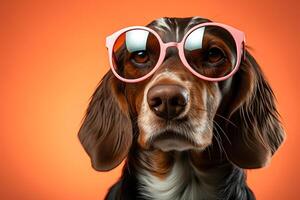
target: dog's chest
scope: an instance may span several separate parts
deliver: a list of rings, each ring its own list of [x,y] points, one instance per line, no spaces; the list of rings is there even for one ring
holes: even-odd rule
[[[148,172],[142,171],[138,174],[139,186],[138,191],[141,196],[146,199],[157,200],[200,200],[215,199],[216,197],[209,192],[204,189],[205,187],[207,190],[207,186],[205,186],[200,177],[196,175],[195,171],[188,164],[176,162],[167,177],[161,179],[155,176]]]

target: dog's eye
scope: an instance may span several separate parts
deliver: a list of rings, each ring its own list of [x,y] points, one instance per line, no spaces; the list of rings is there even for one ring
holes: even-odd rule
[[[133,52],[130,57],[131,60],[138,64],[140,64],[148,62],[149,58],[147,51],[135,51],[137,52]]]
[[[213,64],[217,63],[221,61],[225,58],[225,53],[220,48],[216,47],[213,47],[209,49],[206,55],[206,59],[209,63]]]

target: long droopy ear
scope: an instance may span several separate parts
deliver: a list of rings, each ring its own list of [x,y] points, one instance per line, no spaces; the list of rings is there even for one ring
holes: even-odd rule
[[[242,62],[239,71],[233,76],[230,98],[230,104],[227,100],[227,116],[228,120],[226,126],[225,131],[228,135],[228,139],[224,138],[223,142],[227,156],[235,164],[242,168],[259,168],[267,165],[270,161],[272,156],[284,140],[285,135],[279,120],[279,115],[276,109],[274,93],[267,82],[259,66],[253,57],[246,51],[246,59]]]
[[[118,86],[116,78],[113,76],[110,70],[103,78],[91,98],[91,100],[87,109],[86,114],[78,134],[79,139],[85,150],[90,157],[91,158],[92,166],[95,170],[102,171],[107,171],[112,169],[119,165],[126,156],[130,148],[132,141],[132,127],[127,104],[125,97],[120,86]]]

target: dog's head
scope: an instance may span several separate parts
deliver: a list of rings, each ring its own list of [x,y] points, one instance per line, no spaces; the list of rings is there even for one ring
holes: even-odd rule
[[[97,170],[103,171],[113,169],[126,157],[133,142],[142,149],[147,150],[158,149],[163,152],[192,150],[203,151],[216,141],[220,145],[230,161],[243,168],[255,168],[264,166],[275,152],[283,140],[284,134],[279,121],[274,101],[274,95],[259,66],[246,49],[244,55],[245,59],[241,61],[239,69],[231,78],[218,82],[214,82],[202,80],[192,74],[182,63],[175,48],[168,48],[163,62],[151,77],[138,83],[125,83],[117,79],[110,71],[105,75],[92,97],[79,133],[80,141],[91,158],[93,167]],[[188,30],[194,26],[209,21],[195,16],[194,18],[162,18],[152,22],[148,26],[159,34],[164,42],[179,42]],[[232,48],[217,36],[212,36],[214,41],[225,50],[226,56],[231,54]],[[222,54],[214,51],[209,58],[214,61],[222,59]],[[125,60],[121,62],[124,67],[131,68],[132,64]],[[227,58],[224,65],[230,65],[231,61]],[[146,56],[142,55],[136,59],[144,60]]]

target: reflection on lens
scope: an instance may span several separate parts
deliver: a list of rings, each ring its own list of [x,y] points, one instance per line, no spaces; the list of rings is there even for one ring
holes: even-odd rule
[[[123,33],[119,37],[116,41],[113,48],[113,61],[114,67],[117,73],[122,77],[128,79],[136,79],[144,76],[152,70],[156,65],[159,58],[160,52],[160,44],[158,40],[155,35],[150,32],[146,30],[140,29],[134,29]]]
[[[197,49],[201,49],[202,47],[202,41],[204,33],[205,27],[200,27],[202,28],[199,28],[192,32],[187,38],[185,42],[185,49],[189,51],[192,51]]]
[[[128,51],[131,52],[139,51],[144,50],[142,51],[146,50],[146,46],[149,33],[148,31],[142,30],[135,30],[133,31],[129,31],[125,33],[126,37],[126,46]]]
[[[213,78],[217,78],[224,77],[232,71],[236,65],[237,60],[236,45],[235,41],[231,34],[225,29],[221,27],[211,25],[198,28],[191,32],[187,37],[184,44],[184,51],[185,57],[189,65],[198,73],[206,77]]]

